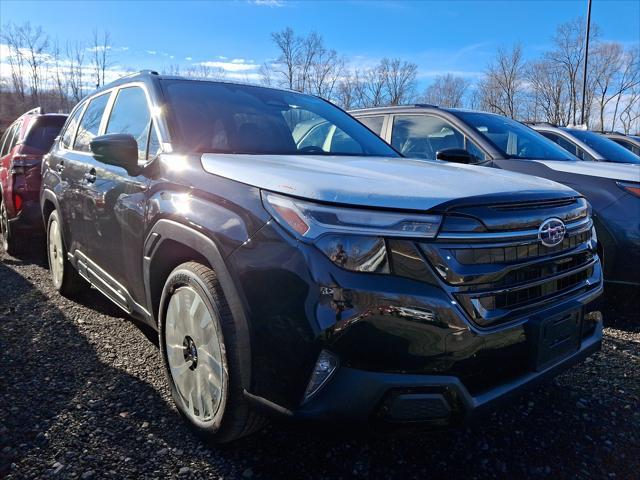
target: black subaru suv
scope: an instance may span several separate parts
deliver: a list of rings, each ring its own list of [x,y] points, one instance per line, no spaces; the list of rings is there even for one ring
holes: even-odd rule
[[[282,90],[230,83],[190,80],[145,72],[118,80],[87,97],[76,107],[45,161],[41,205],[47,228],[48,252],[53,282],[62,295],[71,295],[88,282],[132,316],[158,329],[164,369],[178,409],[196,430],[222,443],[256,430],[267,412],[300,419],[365,421],[377,425],[413,424],[444,425],[457,422],[583,359],[601,346],[602,318],[589,304],[602,292],[602,275],[587,201],[573,190],[550,181],[478,167],[407,160],[354,118],[320,98]],[[315,135],[307,125],[322,121],[332,135]]]

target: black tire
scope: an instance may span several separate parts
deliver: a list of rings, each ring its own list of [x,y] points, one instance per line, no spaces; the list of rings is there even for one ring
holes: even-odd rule
[[[5,205],[0,193],[0,241],[5,252],[13,256],[23,251],[22,245],[11,231],[11,226],[8,220],[8,214]]]
[[[214,271],[205,265],[195,262],[188,262],[180,265],[171,272],[164,285],[159,310],[159,342],[163,366],[175,403],[181,415],[199,436],[213,443],[226,443],[250,434],[262,427],[265,422],[264,418],[251,409],[244,396],[239,374],[242,356],[248,354],[239,350],[236,340],[238,336],[237,327],[221,286]],[[188,408],[178,390],[169,366],[167,343],[167,313],[172,295],[184,287],[193,290],[200,298],[212,319],[220,346],[222,378],[221,398],[219,406],[210,420],[202,422],[189,413]]]
[[[54,285],[60,294],[66,297],[72,297],[76,295],[81,291],[88,288],[88,284],[71,264],[67,257],[67,251],[62,234],[62,229],[57,211],[54,210],[50,215],[47,222],[46,245],[47,255],[49,267]],[[52,236],[56,236],[55,228],[59,237],[59,243],[52,249]],[[60,278],[56,277],[58,272],[61,276]]]

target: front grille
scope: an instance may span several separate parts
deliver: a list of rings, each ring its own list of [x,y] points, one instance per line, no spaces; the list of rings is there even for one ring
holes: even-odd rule
[[[552,247],[543,246],[537,238],[537,232],[528,229],[520,231],[471,233],[440,236],[437,241],[420,243],[420,250],[446,285],[452,296],[474,322],[481,327],[489,327],[516,319],[539,308],[542,304],[551,306],[554,298],[560,299],[599,287],[601,280],[601,272],[594,241],[591,235],[592,221],[585,217],[567,224],[567,235],[559,245]]]
[[[459,263],[466,265],[514,262],[546,256],[557,253],[566,251],[586,242],[591,239],[591,231],[589,230],[570,237],[565,237],[561,243],[553,247],[546,247],[537,242],[514,246],[510,246],[486,248],[454,248],[451,251]]]
[[[524,304],[544,299],[572,288],[589,278],[593,273],[593,267],[588,268],[572,274],[545,282],[534,286],[478,297],[476,299],[483,308],[487,310],[492,310],[518,307]]]

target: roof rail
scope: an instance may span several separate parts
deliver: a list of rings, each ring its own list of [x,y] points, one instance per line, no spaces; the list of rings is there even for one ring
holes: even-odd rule
[[[440,108],[436,105],[425,103],[416,103],[412,105],[415,107],[424,108]]]
[[[544,121],[524,121],[520,123],[523,123],[527,125],[542,125],[554,127],[557,127],[557,125],[553,123]]]
[[[21,115],[21,116],[33,114],[39,114],[43,113],[42,108],[43,107],[36,107],[34,108],[29,110]]]

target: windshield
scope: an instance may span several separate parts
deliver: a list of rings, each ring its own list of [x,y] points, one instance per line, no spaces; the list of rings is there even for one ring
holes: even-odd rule
[[[309,155],[356,155],[398,157],[398,153],[372,132],[347,114],[324,100],[312,96],[268,88],[244,85],[186,80],[165,80],[163,85],[169,102],[171,116],[179,137],[178,141],[189,151],[215,153]]]
[[[455,111],[454,114],[476,129],[507,158],[553,160],[578,160],[577,158],[550,140],[526,126],[516,121],[497,115],[479,112],[471,112]]]
[[[592,148],[605,159],[612,162],[625,163],[633,163],[640,164],[640,157],[615,142],[596,133],[588,131],[564,128],[563,130],[568,131],[571,135],[580,140]]]

